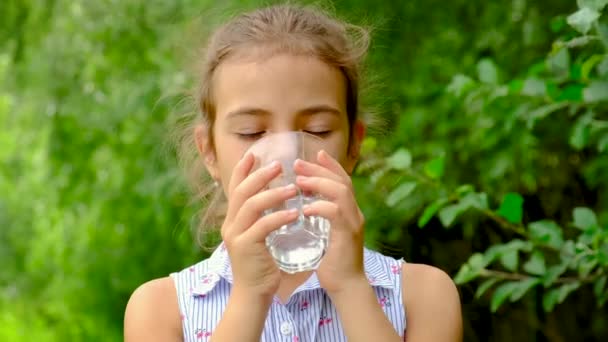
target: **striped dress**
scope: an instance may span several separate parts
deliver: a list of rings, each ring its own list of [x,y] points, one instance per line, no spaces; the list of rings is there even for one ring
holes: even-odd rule
[[[219,322],[228,300],[233,279],[228,254],[222,243],[209,258],[179,272],[171,274],[176,287],[183,328],[184,341],[189,342],[208,341]],[[296,289],[286,304],[282,304],[276,297],[269,309],[261,339],[265,342],[288,342],[329,341],[334,342],[347,341],[335,307],[326,293],[321,287],[314,272],[309,279]],[[402,261],[387,257],[365,248],[364,254],[365,272],[383,310],[397,332],[403,337],[406,327],[405,311],[402,303],[401,278]]]

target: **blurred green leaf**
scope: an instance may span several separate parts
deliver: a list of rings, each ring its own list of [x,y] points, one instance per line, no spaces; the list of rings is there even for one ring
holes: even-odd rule
[[[559,294],[559,289],[552,289],[543,294],[543,308],[545,312],[549,312],[552,311],[556,304],[558,304]]]
[[[544,256],[540,251],[536,251],[532,253],[530,258],[527,262],[523,264],[523,269],[530,274],[534,275],[543,276],[546,271],[545,261]]]
[[[538,278],[532,277],[519,281],[512,292],[510,296],[510,301],[513,302],[518,300],[522,298],[530,289],[539,284],[540,284],[540,279]]]
[[[546,312],[552,311],[555,305],[562,303],[569,294],[573,291],[579,288],[581,284],[580,282],[575,282],[571,283],[565,284],[557,288],[551,290],[545,293],[543,297],[543,307]]]
[[[427,206],[425,208],[423,212],[418,221],[418,227],[423,228],[421,227],[427,226],[426,225],[430,220],[444,205],[448,203],[448,200],[445,198],[441,198],[436,200]]]
[[[580,102],[583,100],[583,85],[576,83],[574,84],[570,84],[560,90],[556,99],[557,101]],[[569,104],[566,102],[557,102],[562,104],[567,105]],[[565,107],[567,106],[562,106]]]
[[[547,59],[548,67],[549,71],[550,70],[557,75],[567,75],[570,69],[570,56],[568,48],[562,48],[551,54]]]
[[[561,248],[564,243],[563,237],[562,228],[553,221],[547,220],[541,220],[529,224],[530,239],[537,244],[546,245],[556,248]]]
[[[593,118],[591,112],[581,116],[576,120],[570,136],[569,143],[573,148],[577,150],[581,150],[587,146],[589,142],[591,129],[590,125]]]
[[[519,250],[527,253],[531,252],[533,248],[533,244],[529,241],[526,240],[526,241],[518,239],[514,239],[510,241],[503,245],[506,251],[507,250]]]
[[[541,97],[546,95],[546,86],[545,82],[541,79],[532,77],[525,80],[521,93],[523,95],[537,97]]]
[[[608,134],[604,134],[606,135],[601,136],[599,140],[598,141],[597,148],[598,152],[602,153],[606,151],[608,151]]]
[[[605,276],[602,276],[595,281],[593,289],[596,296],[599,297],[601,296],[604,290],[607,280],[608,280],[608,276],[604,275]]]
[[[477,65],[477,72],[478,78],[481,82],[489,84],[498,84],[498,71],[496,66],[492,60],[488,59],[481,59]]]
[[[459,204],[452,204],[441,209],[438,215],[441,222],[444,227],[450,227],[454,221],[460,214],[466,210],[466,208]]]
[[[576,62],[577,63],[573,63],[570,68],[570,73],[569,78],[574,81],[578,81],[582,80],[582,66],[580,63]]]
[[[586,81],[589,80],[589,79],[591,72],[595,66],[602,62],[606,56],[598,54],[595,54],[589,58],[583,63],[581,71],[581,78]]]
[[[570,240],[566,240],[568,241],[565,241],[560,249],[560,256],[561,260],[565,262],[566,261],[570,262],[574,257],[575,253],[576,255],[576,250],[574,241]]]
[[[489,264],[493,262],[494,262],[498,257],[499,259],[506,249],[506,246],[501,244],[497,244],[499,245],[494,245],[490,247],[486,250],[484,254],[484,258],[486,263]]]
[[[469,282],[473,280],[479,276],[481,270],[472,268],[468,263],[464,263],[460,268],[454,279],[454,282],[459,285],[461,285]]]
[[[555,34],[561,31],[567,24],[566,20],[564,16],[557,16],[553,18],[552,18],[550,22],[551,32],[552,30]]]
[[[492,295],[491,304],[490,308],[492,312],[496,312],[499,308],[504,302],[504,301],[510,297],[517,288],[519,282],[514,281],[510,282],[507,282],[497,287]]]
[[[570,49],[581,48],[595,41],[595,37],[591,36],[581,36],[570,39],[564,43],[563,42],[564,47]],[[581,77],[572,77],[579,80],[582,76],[582,74],[581,72]]]
[[[508,270],[513,272],[517,271],[518,267],[519,255],[518,250],[510,250],[505,252],[501,255],[500,260],[501,264]]]
[[[475,270],[479,270],[487,266],[487,263],[484,258],[483,254],[479,253],[475,253],[469,258],[468,262],[471,267]]]
[[[438,179],[442,177],[444,172],[444,157],[442,156],[431,160],[426,163],[424,169],[426,175],[432,179]]]
[[[475,298],[480,298],[485,293],[494,285],[501,280],[498,278],[488,278],[490,279],[486,279],[483,283],[481,283],[477,289],[475,294]]]
[[[503,198],[502,202],[497,212],[498,215],[504,218],[508,221],[512,223],[521,223],[523,215],[523,197],[517,193],[507,193]]]
[[[527,252],[531,251],[533,247],[531,242],[517,239],[514,239],[505,244],[494,245],[487,249],[483,256],[488,264],[499,258],[502,264],[508,269],[513,270],[517,270],[518,256],[519,251]],[[506,258],[502,257],[507,254]]]
[[[593,10],[598,11],[602,11],[603,8],[608,4],[608,0],[577,0],[577,4],[579,8],[583,8],[586,7]]]
[[[508,85],[509,92],[512,94],[518,94],[523,91],[522,90],[524,86],[524,81],[520,79],[513,79],[515,80],[511,80]]]
[[[386,204],[390,207],[392,207],[410,195],[417,185],[417,183],[413,182],[406,182],[401,184],[395,189],[391,191],[386,199]]]
[[[581,282],[578,281],[566,284],[560,286],[559,291],[558,303],[562,303],[567,297],[571,292],[577,289],[581,286]]]
[[[603,101],[608,101],[608,82],[602,81],[593,81],[588,87],[583,90],[583,97],[585,102],[592,103]]]
[[[460,97],[464,95],[475,86],[475,81],[469,77],[461,74],[456,74],[452,79],[450,83],[447,88],[447,92],[453,95],[453,96]]]
[[[377,140],[373,137],[366,137],[363,141],[361,145],[361,154],[362,156],[366,156],[372,153],[376,148],[377,144]]]
[[[488,197],[486,193],[468,193],[460,200],[460,205],[467,209],[472,207],[481,210],[486,210],[489,208],[488,201]]]
[[[455,191],[456,194],[460,197],[464,196],[465,195],[474,191],[474,187],[470,184],[463,184],[465,185],[460,185]]]
[[[598,259],[596,256],[592,255],[588,255],[580,259],[579,263],[578,264],[578,272],[580,277],[582,278],[586,278],[595,268],[598,264]]]
[[[573,14],[568,16],[567,20],[568,24],[578,31],[583,34],[587,34],[590,29],[600,16],[600,14],[597,10],[591,9],[587,7],[583,7]]]
[[[595,213],[591,209],[584,207],[578,207],[573,210],[573,214],[574,226],[580,229],[585,229],[591,226],[598,224],[597,219]]]
[[[409,150],[402,148],[400,148],[389,157],[387,161],[387,165],[391,168],[398,170],[405,170],[410,168],[412,163],[412,156]]]
[[[543,286],[546,288],[554,284],[555,281],[566,271],[568,267],[568,263],[559,263],[561,264],[551,266],[547,268],[546,272],[543,277]]]
[[[544,119],[548,115],[554,112],[564,108],[568,106],[568,103],[564,102],[557,102],[546,105],[540,107],[531,112],[528,117],[528,127],[531,128],[535,125],[536,121]]]
[[[608,300],[608,291],[606,291],[599,297],[598,298],[598,306],[599,308],[603,307],[603,306]]]

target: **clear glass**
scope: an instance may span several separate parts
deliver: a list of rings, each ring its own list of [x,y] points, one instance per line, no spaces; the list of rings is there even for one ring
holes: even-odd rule
[[[318,195],[301,192],[299,188],[296,196],[284,202],[282,206],[267,210],[266,214],[281,210],[297,208],[299,213],[298,219],[292,223],[281,227],[266,238],[267,247],[280,269],[288,273],[294,273],[316,269],[325,253],[328,243],[330,225],[327,219],[316,216],[305,217],[302,211],[302,207],[319,199]],[[300,159],[316,163],[317,152],[323,147],[323,140],[314,135],[303,132],[284,132],[267,135],[254,143],[249,149],[256,159],[256,164],[255,168],[264,166],[274,161],[279,161],[282,165],[283,173],[269,184],[269,188],[279,187],[294,184],[296,176],[293,170],[293,166],[296,159]]]

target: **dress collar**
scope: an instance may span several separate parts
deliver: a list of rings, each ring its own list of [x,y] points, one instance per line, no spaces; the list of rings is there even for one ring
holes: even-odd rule
[[[197,284],[192,290],[193,296],[204,296],[208,293],[222,280],[232,284],[233,280],[233,276],[229,256],[223,241],[215,250],[209,258],[202,263],[197,265],[200,267],[203,263],[207,264],[206,271],[201,272],[198,276]],[[371,286],[392,289],[396,286],[394,276],[400,272],[400,267],[395,263],[390,263],[383,260],[388,258],[374,251],[364,248],[364,266],[366,275]],[[321,288],[321,287],[315,271],[307,280],[294,291],[294,294],[302,291],[313,290]]]

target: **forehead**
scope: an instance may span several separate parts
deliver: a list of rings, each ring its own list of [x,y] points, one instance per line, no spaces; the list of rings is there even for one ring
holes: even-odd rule
[[[295,113],[311,106],[327,106],[334,107],[346,117],[346,93],[345,80],[341,71],[314,57],[280,54],[261,60],[234,59],[223,62],[215,72],[212,86],[217,120],[223,120],[228,113],[245,108],[257,108],[272,114]]]

